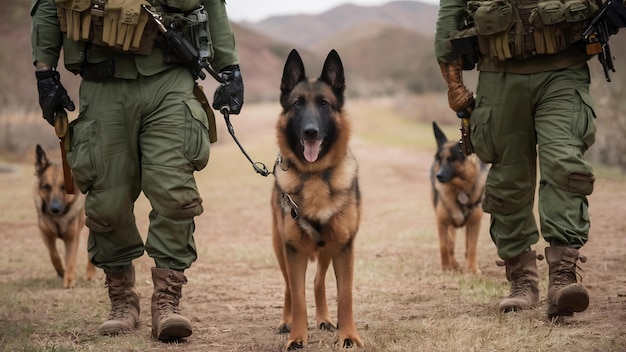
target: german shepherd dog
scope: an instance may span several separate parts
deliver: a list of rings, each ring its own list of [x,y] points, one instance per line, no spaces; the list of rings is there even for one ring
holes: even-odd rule
[[[467,270],[477,274],[481,272],[477,264],[477,245],[481,222],[483,214],[482,205],[488,168],[486,164],[482,163],[475,154],[464,157],[459,142],[449,141],[437,124],[433,122],[434,133],[437,145],[437,151],[431,168],[430,175],[432,190],[432,200],[435,212],[438,231],[442,269],[446,271],[459,269],[459,265],[454,256],[456,229],[464,226],[466,234],[466,250]]]
[[[37,145],[36,149],[35,176],[33,187],[33,193],[38,219],[38,226],[44,242],[49,252],[50,258],[58,276],[63,278],[63,288],[72,288],[75,284],[75,269],[81,232],[85,226],[86,215],[84,209],[85,195],[81,193],[73,194],[68,194],[65,189],[64,174],[61,166],[51,162],[41,146]],[[65,270],[56,244],[57,239],[63,240],[65,249]],[[95,266],[88,260],[85,279],[90,280],[95,276]]]
[[[283,350],[297,349],[304,346],[308,339],[307,311],[305,296],[305,278],[308,261],[317,260],[317,272],[314,282],[314,290],[316,310],[316,326],[323,330],[339,329],[339,343],[344,347],[363,346],[353,319],[352,302],[353,268],[354,258],[353,247],[361,216],[361,197],[358,184],[358,164],[348,145],[350,134],[350,124],[343,109],[345,84],[343,65],[336,50],[330,51],[324,63],[321,75],[317,80],[310,80],[306,77],[303,63],[295,48],[289,55],[285,64],[280,88],[282,112],[276,125],[279,155],[274,167],[275,183],[271,199],[273,219],[273,247],[286,284],[283,311],[279,333],[290,333]],[[325,289],[325,277],[331,261],[336,275],[338,323],[336,327],[332,322],[328,312]]]

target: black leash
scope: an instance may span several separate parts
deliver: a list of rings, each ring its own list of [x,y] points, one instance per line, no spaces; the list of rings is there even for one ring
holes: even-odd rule
[[[255,171],[265,177],[267,177],[270,173],[265,164],[261,162],[254,162],[244,149],[240,143],[235,135],[234,128],[230,121],[229,113],[229,109],[227,107],[223,107],[220,111],[224,117],[228,130],[230,134],[244,155],[249,161],[252,165]]]
[[[252,165],[255,171],[265,177],[267,177],[270,173],[265,164],[261,162],[254,162],[248,154],[240,143],[235,135],[234,128],[230,121],[230,111],[228,106],[223,106],[220,111],[224,117],[228,130],[230,134],[244,155],[249,161]],[[215,80],[222,84],[227,84],[226,80],[215,71],[210,65],[207,64],[202,66]]]

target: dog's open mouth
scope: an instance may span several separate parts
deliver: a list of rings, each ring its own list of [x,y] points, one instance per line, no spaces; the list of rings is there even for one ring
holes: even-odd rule
[[[301,143],[304,149],[303,154],[305,158],[308,162],[315,162],[318,158],[322,148],[322,144],[323,140],[301,140]]]

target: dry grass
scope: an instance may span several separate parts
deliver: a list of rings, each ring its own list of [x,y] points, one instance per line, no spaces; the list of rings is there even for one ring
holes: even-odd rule
[[[626,190],[625,181],[600,178],[590,200],[593,223],[591,238],[583,253],[589,257],[582,274],[592,296],[590,309],[559,325],[544,319],[544,305],[529,311],[506,315],[497,312],[497,303],[508,291],[503,269],[495,266],[496,252],[487,232],[488,220],[485,216],[479,244],[479,262],[483,276],[440,272],[437,241],[429,195],[428,169],[435,148],[430,126],[427,116],[410,122],[391,110],[397,101],[349,101],[348,110],[354,126],[353,149],[359,161],[365,212],[356,244],[355,321],[368,351],[626,351],[626,273],[626,219],[620,214]],[[141,298],[140,326],[134,334],[113,338],[99,336],[96,329],[106,316],[109,305],[100,271],[95,282],[78,281],[76,289],[62,290],[37,231],[30,192],[35,142],[15,173],[0,173],[0,302],[0,351],[278,351],[285,337],[275,333],[281,314],[283,282],[271,248],[269,197],[273,180],[256,174],[226,132],[220,119],[220,141],[213,146],[211,160],[207,169],[197,174],[206,212],[197,219],[196,239],[200,259],[186,272],[189,282],[183,289],[182,310],[194,322],[194,333],[187,343],[166,345],[150,339],[149,299],[152,291],[150,276],[151,259],[145,256],[136,261],[138,291]],[[233,121],[238,136],[252,157],[271,168],[276,154],[273,128],[278,105],[249,105]],[[307,295],[310,323],[309,351],[337,351],[337,333],[319,331],[313,327],[312,279],[315,272],[309,269]],[[135,210],[141,232],[146,233],[148,202],[141,197]],[[336,313],[334,276],[330,273],[328,284],[331,315]],[[545,299],[547,280],[547,265],[540,261],[541,293]],[[457,258],[462,262],[464,239],[458,235]],[[78,269],[82,275],[87,254],[82,252]],[[449,125],[445,132],[453,137],[457,126]],[[543,251],[543,241],[535,249]]]

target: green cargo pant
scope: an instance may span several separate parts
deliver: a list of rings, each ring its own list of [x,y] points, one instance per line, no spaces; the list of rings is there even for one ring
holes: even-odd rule
[[[487,181],[484,210],[491,214],[490,233],[501,258],[510,260],[538,241],[539,233],[533,212],[537,177],[537,165],[539,169],[538,208],[542,236],[548,242],[557,241],[575,248],[580,248],[586,243],[590,226],[587,195],[592,194],[594,178],[592,168],[583,158],[584,152],[593,144],[595,136],[595,112],[589,92],[590,79],[587,64],[559,70],[534,74],[517,74],[481,71],[477,88],[476,107],[471,116],[471,140],[476,153],[482,161],[492,164]]]
[[[86,202],[87,224],[89,231],[88,250],[91,261],[97,266],[110,271],[130,265],[132,260],[141,256],[145,250],[155,261],[157,267],[181,270],[188,268],[197,257],[193,235],[194,229],[194,217],[201,214],[203,210],[193,173],[206,167],[209,156],[208,123],[206,114],[192,93],[194,81],[187,69],[181,67],[172,69],[153,76],[140,76],[135,80],[117,79],[83,80],[80,89],[80,115],[70,124],[71,148],[68,152],[68,160],[79,188],[83,193],[87,193]],[[142,190],[152,206],[149,218],[150,223],[145,246],[135,223],[134,203]]]

